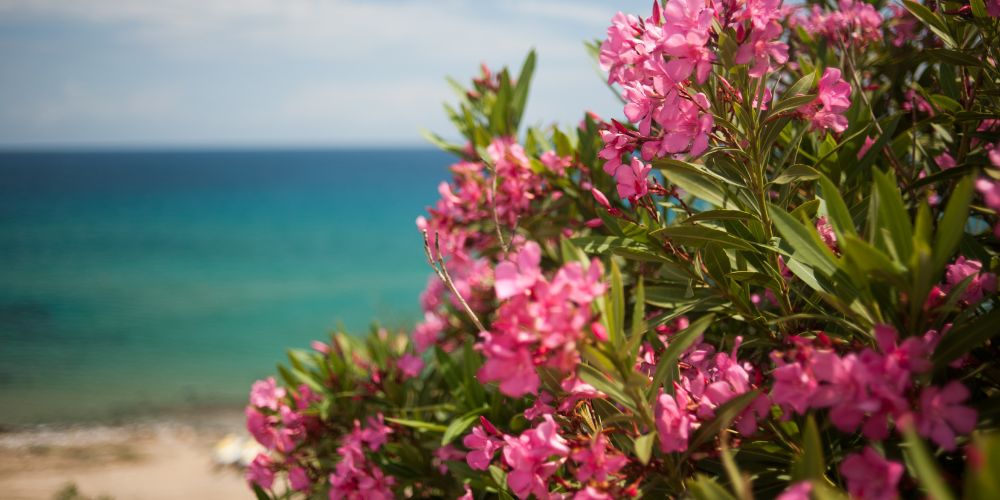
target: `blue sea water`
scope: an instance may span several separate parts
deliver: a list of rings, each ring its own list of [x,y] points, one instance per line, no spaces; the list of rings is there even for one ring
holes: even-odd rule
[[[419,316],[418,295],[430,274],[413,220],[436,198],[436,185],[447,176],[448,154],[422,150],[90,152],[0,153],[0,424],[125,418],[181,409],[239,406],[252,380],[271,374],[287,347],[303,347],[342,324],[349,330],[362,333],[374,318],[391,327],[407,327]]]

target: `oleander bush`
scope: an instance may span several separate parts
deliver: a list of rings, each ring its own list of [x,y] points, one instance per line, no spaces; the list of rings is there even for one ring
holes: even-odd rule
[[[291,353],[279,376],[255,383],[246,412],[248,429],[265,448],[246,473],[260,498],[667,498],[1000,498],[1000,399],[998,259],[1000,248],[1000,1],[883,3],[848,0],[782,5],[781,0],[666,0],[645,16],[618,13],[603,40],[588,45],[623,104],[623,116],[606,120],[589,112],[572,128],[520,126],[536,58],[531,53],[518,74],[485,69],[446,111],[466,142],[454,145],[430,133],[429,139],[458,158],[436,204],[416,221],[433,274],[419,299],[425,316],[410,334],[374,328],[366,339],[342,334]]]

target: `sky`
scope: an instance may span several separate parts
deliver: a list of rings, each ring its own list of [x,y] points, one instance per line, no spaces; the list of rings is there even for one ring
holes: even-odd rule
[[[531,47],[538,51],[538,65],[525,119],[529,124],[576,123],[587,109],[606,117],[621,115],[620,105],[584,49],[583,40],[602,37],[616,11],[647,13],[650,1],[570,0],[153,0],[0,0],[0,148],[131,147],[184,147],[409,146],[422,144],[421,127],[454,138],[440,103],[454,100],[445,75],[467,82],[482,61],[493,67],[508,65],[516,70]]]

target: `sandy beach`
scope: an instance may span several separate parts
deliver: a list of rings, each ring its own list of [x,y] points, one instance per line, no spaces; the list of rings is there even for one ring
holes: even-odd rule
[[[213,456],[213,447],[225,436],[243,436],[242,417],[238,412],[225,412],[203,416],[139,422],[112,426],[98,425],[42,426],[6,429],[0,435],[0,496],[9,500],[48,499],[87,499],[110,498],[124,500],[253,498],[236,466],[219,466]]]

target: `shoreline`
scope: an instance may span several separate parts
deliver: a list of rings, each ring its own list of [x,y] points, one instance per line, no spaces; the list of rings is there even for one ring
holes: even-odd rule
[[[219,409],[214,411],[184,412],[145,417],[115,423],[81,422],[5,425],[0,431],[0,489],[6,498],[21,500],[62,498],[81,500],[95,498],[138,499],[203,498],[252,498],[238,466],[220,464],[218,444],[224,439],[242,441],[248,437],[243,427],[243,415],[239,409]]]

